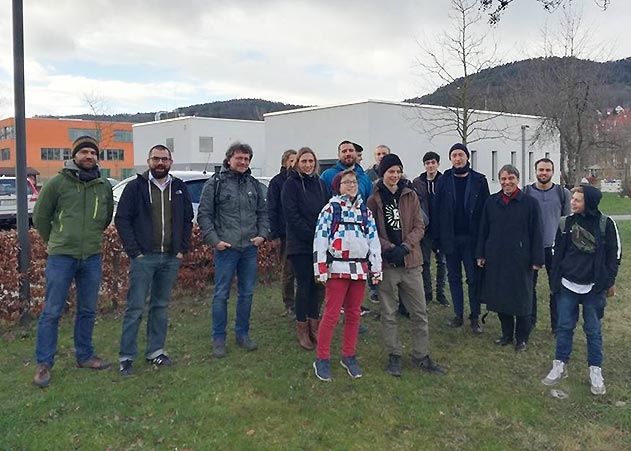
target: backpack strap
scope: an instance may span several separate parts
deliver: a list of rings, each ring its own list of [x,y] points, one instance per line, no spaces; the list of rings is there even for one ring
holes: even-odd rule
[[[558,184],[556,185],[557,193],[558,193],[561,206],[561,212],[563,212],[565,207],[566,198],[565,193],[565,189],[562,185]]]
[[[566,233],[566,228],[567,216],[561,216],[559,223],[559,228],[561,232],[562,233]]]
[[[365,202],[360,203],[360,210],[362,218],[362,229],[365,235],[369,234],[368,233],[368,226],[369,222],[368,215],[368,210],[367,206]]]
[[[339,227],[341,220],[341,205],[337,202],[331,202],[332,212],[332,219],[330,231],[329,236],[331,238],[335,235]]]
[[[599,227],[601,236],[604,240],[604,238],[606,234],[606,225],[608,217],[607,215],[601,214],[599,222]]]

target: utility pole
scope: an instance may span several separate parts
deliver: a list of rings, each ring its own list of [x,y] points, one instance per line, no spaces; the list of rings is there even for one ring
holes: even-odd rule
[[[23,0],[13,0],[12,14],[13,18],[13,48],[14,70],[14,98],[16,153],[16,184],[17,230],[20,249],[19,253],[18,268],[20,275],[20,288],[19,297],[22,305],[27,305],[30,300],[30,282],[28,277],[30,246],[28,232],[29,225],[27,196],[27,191],[25,111],[24,64]],[[22,321],[28,320],[28,315],[23,312]]]

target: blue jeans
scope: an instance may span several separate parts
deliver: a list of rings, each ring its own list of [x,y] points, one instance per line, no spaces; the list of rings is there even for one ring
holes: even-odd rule
[[[257,247],[250,246],[244,249],[227,249],[222,251],[214,250],[215,268],[215,285],[212,303],[212,339],[226,339],[227,307],[232,281],[236,272],[238,292],[236,310],[235,333],[236,337],[243,337],[248,335],[251,309],[254,288],[257,276]]]
[[[48,255],[45,272],[46,282],[45,305],[38,321],[36,349],[35,353],[38,364],[45,363],[52,367],[57,349],[58,331],[59,320],[63,313],[71,283],[74,278],[77,290],[76,305],[76,312],[74,330],[74,343],[77,362],[82,363],[90,359],[94,354],[92,340],[101,274],[101,254],[96,254],[83,260],[63,255]]]
[[[606,305],[606,292],[581,294],[575,293],[561,286],[561,290],[556,298],[558,319],[556,333],[556,359],[568,363],[572,350],[573,336],[579,313],[579,305],[583,304],[583,328],[587,341],[588,366],[601,366],[603,361],[601,325],[601,320],[604,315],[604,309]]]
[[[129,286],[122,329],[122,334],[119,355],[120,360],[133,360],[137,354],[137,337],[147,297],[149,296],[149,304],[147,322],[147,333],[145,357],[151,359],[164,353],[164,346],[167,334],[168,318],[168,306],[173,285],[177,279],[177,275],[181,260],[174,256],[166,253],[153,253],[132,259],[129,276]]]
[[[462,266],[464,266],[468,288],[468,295],[470,307],[470,319],[477,319],[480,314],[480,304],[476,296],[475,269],[476,264],[473,250],[468,236],[455,236],[454,253],[446,255],[446,259],[448,278],[455,316],[462,317],[464,310],[464,298],[462,280]]]

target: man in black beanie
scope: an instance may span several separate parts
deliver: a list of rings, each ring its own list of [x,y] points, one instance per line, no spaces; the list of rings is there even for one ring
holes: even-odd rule
[[[462,265],[465,269],[470,309],[470,323],[472,332],[478,334],[482,332],[479,322],[480,304],[476,291],[476,270],[475,251],[479,225],[484,204],[489,196],[489,187],[485,176],[471,169],[469,161],[470,153],[465,144],[457,143],[450,148],[449,156],[452,166],[438,181],[432,210],[434,213],[431,224],[433,237],[440,252],[446,255],[448,278],[455,316],[448,324],[452,327],[459,327],[463,325],[464,299],[462,280]]]

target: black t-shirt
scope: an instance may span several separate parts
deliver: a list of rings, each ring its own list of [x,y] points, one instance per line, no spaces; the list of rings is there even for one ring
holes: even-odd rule
[[[398,204],[402,189],[400,185],[394,194],[384,185],[381,183],[378,185],[383,203],[384,220],[386,228],[386,233],[389,241],[398,246],[402,244],[402,234],[400,216]]]
[[[465,193],[469,174],[465,177],[459,177],[455,176],[453,177],[455,186],[455,194],[456,198],[454,214],[454,231],[455,235],[467,235],[469,232],[469,219],[465,210]]]

